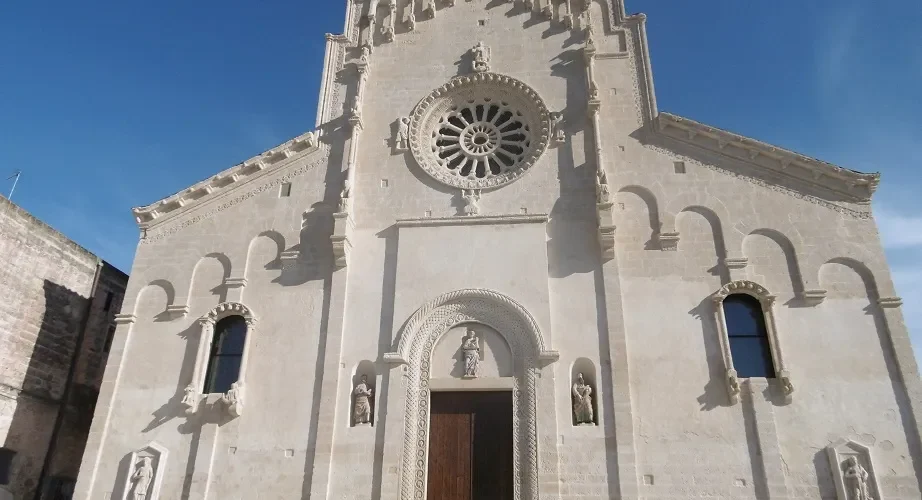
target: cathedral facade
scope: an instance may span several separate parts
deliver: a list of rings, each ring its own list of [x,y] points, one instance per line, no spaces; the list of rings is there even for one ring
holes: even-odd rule
[[[343,35],[329,35],[315,129],[134,213],[142,232],[74,498],[163,499],[689,499],[920,499],[922,402],[917,368],[869,203],[880,179],[657,110],[643,14],[627,16],[621,0],[349,0]]]

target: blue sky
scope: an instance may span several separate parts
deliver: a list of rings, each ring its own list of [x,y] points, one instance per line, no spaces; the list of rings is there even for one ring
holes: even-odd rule
[[[24,172],[12,200],[123,270],[129,270],[138,235],[129,207],[150,203],[306,131],[313,127],[326,32],[341,33],[345,0],[184,1],[177,1],[2,2],[0,19],[0,180],[19,168]],[[875,198],[875,210],[904,307],[920,353],[922,349],[922,161],[922,34],[922,3],[917,0],[826,0],[761,2],[732,0],[628,0],[627,12],[646,12],[659,108],[848,167],[883,173],[883,183]],[[3,180],[2,191],[8,194],[10,183]]]

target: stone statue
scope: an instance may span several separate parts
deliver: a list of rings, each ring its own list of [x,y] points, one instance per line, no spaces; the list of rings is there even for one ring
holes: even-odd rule
[[[856,457],[852,456],[846,460],[845,467],[846,467],[844,476],[847,484],[850,495],[850,500],[876,500],[870,495],[869,480],[869,473],[858,461]]]
[[[490,71],[490,49],[481,41],[472,49],[474,57],[473,68],[475,72],[485,72]]]
[[[463,209],[465,215],[469,216],[474,215],[478,215],[480,210],[478,203],[480,199],[480,190],[476,189],[472,189],[468,190],[462,190],[462,197],[465,203]]]
[[[563,129],[563,113],[559,112],[552,112],[550,115],[552,123],[552,129],[553,133],[552,135],[554,142],[559,143],[563,143],[566,139],[565,131]]]
[[[317,144],[317,133],[312,131],[307,133],[305,140],[308,148],[315,147]]]
[[[370,44],[363,44],[361,48],[360,64],[367,66],[370,61],[371,52],[372,50]]]
[[[193,384],[190,384],[184,388],[184,395],[182,399],[182,404],[191,407],[197,406],[198,398],[197,392]]]
[[[143,457],[140,462],[140,464],[132,475],[131,480],[133,483],[133,496],[134,500],[145,500],[147,497],[149,488],[153,478],[154,472],[151,462],[152,461],[150,457]]]
[[[409,149],[409,129],[410,117],[401,117],[398,121],[397,135],[396,140],[396,149],[399,151],[405,151]]]
[[[415,14],[412,10],[408,16],[407,23],[408,31],[414,31],[416,28],[416,19]]]
[[[597,171],[596,187],[597,189],[597,203],[606,203],[610,201],[610,189],[607,180],[607,176],[603,168],[599,167]]]
[[[464,373],[463,378],[477,378],[479,375],[480,350],[479,341],[474,331],[468,328],[467,335],[462,342],[462,348],[464,355]]]
[[[594,424],[594,419],[592,403],[592,389],[590,385],[586,384],[582,373],[577,374],[577,380],[572,389],[573,397],[573,408],[575,419],[577,425],[590,425]]]
[[[373,388],[369,387],[367,383],[367,375],[362,375],[361,380],[355,387],[353,391],[354,399],[353,421],[355,425],[371,425],[371,399],[373,396]]]
[[[231,384],[231,388],[222,396],[221,400],[228,408],[228,410],[232,416],[239,416],[243,406],[243,400],[244,396],[243,391],[243,385],[238,381]]]

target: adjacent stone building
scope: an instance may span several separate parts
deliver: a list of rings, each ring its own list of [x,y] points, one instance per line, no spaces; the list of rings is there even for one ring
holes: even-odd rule
[[[643,14],[627,16],[620,0],[360,0],[348,2],[344,35],[329,35],[316,129],[135,212],[142,234],[75,496],[88,499],[610,499],[920,499],[920,379],[870,206],[879,175],[859,173],[657,110]]]
[[[33,499],[41,484],[41,499],[70,498],[77,475],[108,353],[115,331],[113,320],[121,305],[128,279],[126,275],[32,216],[5,198],[0,198],[0,355],[0,489],[5,489],[17,499]]]

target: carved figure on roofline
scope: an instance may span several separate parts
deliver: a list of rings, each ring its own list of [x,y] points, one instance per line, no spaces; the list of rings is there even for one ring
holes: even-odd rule
[[[143,457],[139,465],[133,474],[131,480],[133,483],[133,500],[146,500],[153,477],[154,473],[151,457]]]
[[[367,375],[362,375],[361,380],[355,387],[353,391],[354,399],[353,420],[355,425],[371,425],[371,401],[373,397],[373,388],[368,386],[367,379]]]
[[[578,373],[577,379],[572,388],[573,402],[573,408],[576,425],[590,425],[594,424],[594,416],[592,404],[592,387],[586,383],[582,373]]]
[[[844,476],[848,486],[849,496],[849,500],[875,500],[870,493],[869,480],[870,476],[868,472],[858,461],[856,457],[852,456],[845,461],[845,472]]]
[[[463,339],[462,348],[464,355],[464,373],[463,378],[477,378],[479,375],[479,370],[480,352],[479,341],[474,331],[470,329],[467,332],[467,336]]]

